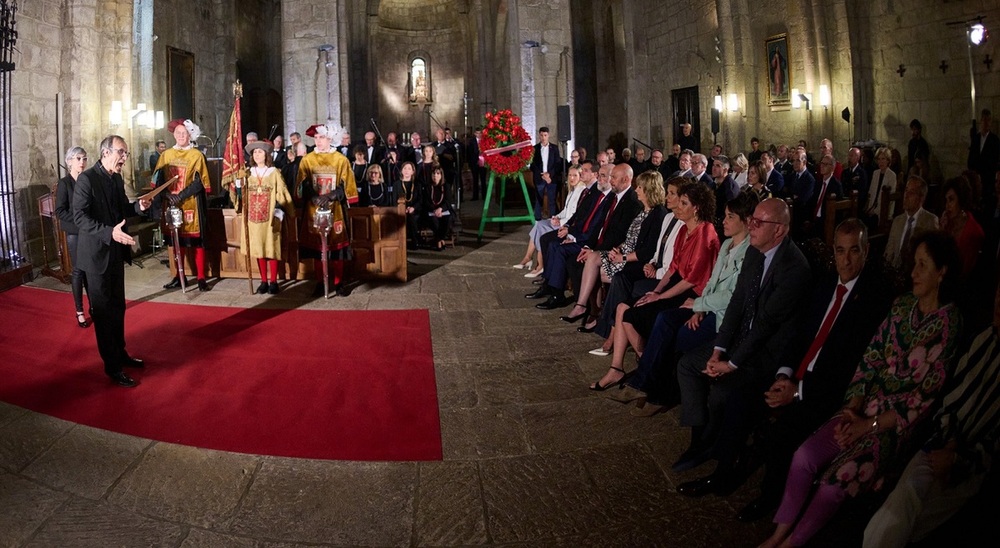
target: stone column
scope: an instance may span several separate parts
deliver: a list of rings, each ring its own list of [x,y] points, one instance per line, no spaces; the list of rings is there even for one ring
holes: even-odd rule
[[[341,46],[339,22],[342,2],[325,0],[283,0],[282,5],[281,43],[282,55],[282,73],[286,132],[303,132],[312,124],[330,119],[343,124],[342,78],[345,78],[345,54]]]

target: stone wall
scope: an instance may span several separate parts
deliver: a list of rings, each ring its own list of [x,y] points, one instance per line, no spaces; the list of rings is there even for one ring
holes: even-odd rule
[[[965,162],[971,112],[967,50],[963,30],[949,27],[945,23],[984,15],[987,21],[1000,19],[1000,7],[990,2],[972,0],[872,3],[850,0],[794,2],[777,18],[772,10],[761,10],[745,0],[700,0],[690,3],[631,4],[632,20],[626,19],[626,37],[644,36],[646,52],[635,51],[639,42],[627,49],[636,62],[628,67],[630,78],[645,86],[644,94],[628,88],[627,131],[634,136],[642,135],[648,126],[651,139],[661,125],[665,144],[670,144],[671,90],[697,85],[699,93],[703,149],[711,144],[710,111],[717,86],[725,97],[735,92],[739,99],[739,111],[722,113],[719,140],[728,150],[748,150],[750,136],[759,136],[765,143],[807,140],[814,149],[825,136],[834,141],[838,158],[843,161],[850,141],[876,139],[905,150],[909,137],[908,122],[915,117],[923,122],[937,176],[956,173]],[[790,50],[790,69],[793,86],[812,96],[811,110],[767,106],[767,79],[764,43],[766,37],[787,32]],[[973,51],[979,108],[1000,109],[1000,67],[989,68],[982,62],[996,51],[993,42]],[[819,105],[819,85],[830,86],[831,104],[828,109]],[[852,120],[850,124],[840,118],[842,109],[850,108]],[[599,45],[610,34],[599,31],[595,38]],[[943,59],[950,66],[945,73],[938,68]],[[902,77],[896,72],[901,63],[906,69]],[[649,102],[649,113],[643,112],[643,100]],[[604,44],[598,50],[610,51]]]
[[[225,124],[232,106],[231,87],[235,72],[236,55],[232,24],[236,0],[214,0],[197,4],[183,0],[36,0],[21,3],[17,21],[19,37],[12,87],[13,124],[12,129],[14,182],[24,254],[36,265],[41,263],[42,249],[37,198],[54,186],[66,147],[80,145],[87,149],[91,164],[99,159],[98,144],[103,137],[114,132],[124,137],[134,155],[125,175],[129,192],[134,186],[133,176],[147,168],[145,159],[155,139],[168,137],[165,131],[130,126],[128,110],[143,102],[149,110],[167,110],[166,49],[170,45],[196,54],[195,97],[196,120],[213,139]],[[122,125],[113,128],[109,121],[110,103],[121,100],[124,111]],[[62,93],[62,125],[57,127],[57,93]]]

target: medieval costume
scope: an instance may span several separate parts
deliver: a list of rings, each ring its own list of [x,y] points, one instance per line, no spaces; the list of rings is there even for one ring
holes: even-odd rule
[[[177,144],[162,153],[154,169],[153,184],[162,184],[177,176],[170,188],[162,194],[166,203],[162,208],[177,207],[182,211],[183,224],[178,228],[178,242],[172,242],[172,232],[168,218],[164,233],[169,240],[168,245],[172,248],[175,244],[188,248],[194,248],[199,290],[207,292],[208,288],[205,278],[205,260],[204,243],[207,239],[208,224],[206,192],[211,186],[205,155],[191,144],[201,135],[200,128],[189,120],[177,120],[170,121],[168,128],[177,140]],[[174,279],[163,287],[167,289],[181,287],[176,272]],[[174,256],[173,249],[170,256]]]
[[[245,149],[254,161],[244,188],[246,196],[247,231],[249,242],[249,252],[251,259],[256,257],[261,279],[261,283],[257,290],[258,294],[270,293],[274,294],[278,293],[277,275],[278,262],[281,257],[282,222],[286,211],[291,211],[292,198],[279,171],[270,164],[270,144],[258,141],[247,145]],[[262,150],[266,155],[260,159],[261,154],[254,152],[258,149]],[[269,283],[265,276],[265,265],[269,273]]]
[[[322,250],[322,235],[314,226],[317,211],[322,207],[329,207],[332,215],[332,225],[327,238],[328,246],[327,258],[333,267],[333,282],[338,294],[342,294],[344,261],[352,259],[348,218],[348,206],[358,203],[358,192],[350,161],[342,154],[329,147],[331,140],[338,140],[347,132],[340,126],[329,122],[325,125],[313,125],[305,133],[316,140],[318,146],[304,157],[299,164],[295,192],[296,199],[303,204],[299,231],[300,257],[316,259],[317,274],[321,282],[316,289],[317,297],[323,291],[321,258]]]

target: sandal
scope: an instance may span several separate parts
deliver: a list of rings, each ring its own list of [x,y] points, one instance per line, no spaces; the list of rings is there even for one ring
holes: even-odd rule
[[[86,318],[83,312],[76,312],[77,322],[80,328],[85,328],[89,327],[90,323]]]
[[[593,391],[604,391],[613,386],[620,386],[624,383],[628,376],[625,371],[621,368],[613,366],[610,366],[610,369],[621,372],[623,374],[622,378],[617,381],[611,382],[605,385],[601,385],[599,380],[590,386],[589,389]]]

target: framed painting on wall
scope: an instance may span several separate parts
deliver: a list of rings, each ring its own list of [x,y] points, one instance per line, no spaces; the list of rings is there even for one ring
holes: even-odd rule
[[[774,106],[779,105],[790,105],[792,84],[791,82],[790,63],[787,38],[787,33],[778,34],[765,39],[767,66],[768,105]]]
[[[169,112],[169,119],[195,119],[195,65],[193,53],[170,47],[167,47],[167,76]]]

